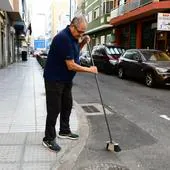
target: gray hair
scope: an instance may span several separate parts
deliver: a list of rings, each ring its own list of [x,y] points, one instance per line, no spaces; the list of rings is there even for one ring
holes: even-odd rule
[[[80,23],[84,23],[87,24],[88,23],[84,15],[78,15],[80,16],[76,16],[72,19],[71,24],[77,26],[79,26]]]

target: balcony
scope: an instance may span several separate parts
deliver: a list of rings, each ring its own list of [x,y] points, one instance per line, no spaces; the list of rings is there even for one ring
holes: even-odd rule
[[[114,18],[125,14],[126,13],[127,13],[138,8],[149,4],[153,2],[155,0],[135,0],[128,3],[124,3],[126,4],[121,5],[117,8],[113,9],[111,12],[111,18]]]
[[[160,12],[162,12],[164,13],[169,11],[170,1],[168,0],[161,1],[155,0],[132,0],[131,2],[124,4],[115,9],[114,8],[111,12],[111,17],[110,24],[116,26],[137,20],[144,18],[146,18],[150,16],[152,16]]]
[[[13,0],[13,11],[9,12],[8,13],[10,18],[14,21],[22,21],[22,5],[20,1],[21,0]]]
[[[22,17],[22,13],[25,12],[21,10],[23,9],[22,6],[23,5],[21,0],[13,0],[13,10],[12,12],[8,12],[9,17],[10,17],[13,22],[13,26],[18,34],[24,34],[25,27],[25,23]]]
[[[2,0],[4,1],[1,0],[0,3],[0,10],[7,11],[13,11],[13,0]]]
[[[86,33],[88,34],[102,30],[108,28],[112,27],[113,26],[109,24],[110,18],[110,14],[104,14],[104,15],[95,19],[91,22],[88,24],[88,29]]]

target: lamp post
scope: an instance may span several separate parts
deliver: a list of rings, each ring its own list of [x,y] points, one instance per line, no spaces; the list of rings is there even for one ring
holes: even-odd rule
[[[70,5],[69,14],[70,12],[69,16],[70,22],[71,20],[71,0],[70,1]]]

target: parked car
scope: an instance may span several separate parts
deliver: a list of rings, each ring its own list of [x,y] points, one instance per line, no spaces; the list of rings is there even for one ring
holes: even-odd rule
[[[91,66],[92,65],[91,60],[91,58],[88,51],[83,51],[80,56],[79,58],[80,62],[81,65],[84,66]]]
[[[145,84],[149,87],[151,87],[157,84],[163,84],[170,83],[170,56],[169,56],[165,53],[161,51],[152,49],[130,49],[125,52],[119,59],[118,66],[118,76],[119,78],[123,78],[127,76],[137,78],[143,80]]]
[[[41,53],[41,51],[37,50],[36,49],[33,53],[33,57],[39,57]]]
[[[37,60],[42,67],[43,69],[45,66],[48,55],[49,50],[48,49],[46,50],[41,50],[36,56]]]
[[[101,45],[94,46],[92,51],[92,55],[94,62],[94,63],[98,68],[99,71],[103,71],[107,73],[113,73],[113,71],[115,71],[117,67],[116,68],[118,61],[118,60],[121,54],[125,52],[125,48],[117,46],[110,44],[99,44]]]

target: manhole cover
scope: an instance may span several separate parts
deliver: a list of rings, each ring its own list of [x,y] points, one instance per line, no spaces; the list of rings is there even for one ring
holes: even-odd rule
[[[85,112],[89,113],[93,113],[100,112],[97,108],[92,105],[88,105],[84,106],[81,106]]]
[[[83,169],[85,170],[129,170],[129,169],[123,166],[117,165],[110,163],[97,163],[99,164],[94,164],[86,168]]]

